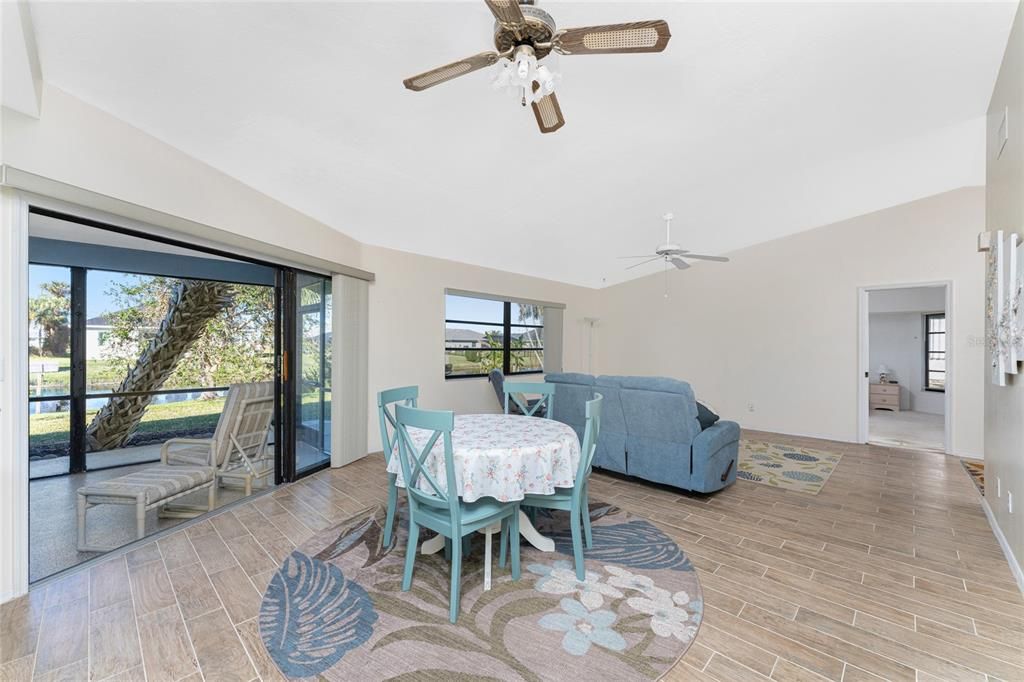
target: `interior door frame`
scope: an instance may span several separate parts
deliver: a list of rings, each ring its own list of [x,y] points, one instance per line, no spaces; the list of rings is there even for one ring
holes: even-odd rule
[[[870,391],[869,340],[869,291],[915,288],[944,288],[946,327],[946,382],[944,394],[944,440],[943,449],[946,454],[953,454],[955,399],[955,375],[954,370],[956,359],[954,328],[954,284],[952,280],[894,283],[858,287],[858,382],[857,443],[869,443],[869,395]]]

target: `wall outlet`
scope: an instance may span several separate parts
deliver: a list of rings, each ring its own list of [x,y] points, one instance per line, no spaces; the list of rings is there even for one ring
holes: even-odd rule
[[[1007,498],[1008,506],[1008,511],[1011,515],[1013,512],[1013,497],[1012,492],[1008,492],[1008,500]]]
[[[747,406],[748,412],[752,412],[751,413],[755,412],[755,406],[753,402],[749,402]]]
[[[997,498],[1002,496],[1001,495],[1001,478],[997,477],[996,482],[996,486]]]

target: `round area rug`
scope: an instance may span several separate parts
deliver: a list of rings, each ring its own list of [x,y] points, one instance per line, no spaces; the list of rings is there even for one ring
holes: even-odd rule
[[[311,538],[284,561],[263,595],[259,621],[262,642],[281,672],[290,678],[322,678],[330,680],[563,680],[570,676],[582,679],[644,680],[661,678],[684,654],[697,634],[704,606],[695,569],[675,542],[651,523],[612,506],[591,503],[593,548],[586,551],[586,580],[578,581],[573,566],[568,513],[538,510],[535,525],[541,533],[556,540],[556,552],[546,553],[522,543],[520,580],[512,581],[509,567],[498,568],[496,534],[491,590],[483,591],[483,536],[474,535],[471,554],[463,560],[461,613],[455,626],[448,621],[450,572],[443,553],[416,558],[412,590],[401,592],[406,537],[404,508],[400,508],[397,537],[390,547],[382,546],[383,508],[374,508]]]

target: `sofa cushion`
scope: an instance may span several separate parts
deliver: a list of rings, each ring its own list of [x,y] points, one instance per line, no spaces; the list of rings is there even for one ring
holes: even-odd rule
[[[702,430],[705,430],[716,423],[721,418],[699,401],[696,403],[697,411],[697,418]]]
[[[545,376],[545,381],[552,383],[571,384],[590,386],[595,385],[595,378],[591,375],[579,373],[550,373]]]
[[[691,386],[686,382],[674,379],[663,377],[633,376],[612,376],[602,375],[597,378],[597,385],[605,384],[617,386],[624,389],[632,389],[663,392],[683,395],[693,400],[693,392]]]

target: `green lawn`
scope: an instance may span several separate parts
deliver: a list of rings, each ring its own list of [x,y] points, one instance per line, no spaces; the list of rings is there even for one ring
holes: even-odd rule
[[[224,404],[225,398],[217,398],[208,400],[194,400],[150,405],[135,432],[137,438],[157,434],[169,434],[168,439],[176,434],[191,433],[202,431],[212,432],[215,428]],[[30,450],[67,443],[69,439],[70,420],[68,412],[30,414],[29,424],[30,432]],[[86,422],[90,423],[97,410],[89,410],[86,414]]]
[[[136,438],[140,440],[159,435],[169,438],[181,434],[201,432],[213,432],[224,406],[225,397],[206,400],[193,400],[150,405],[135,432]],[[29,422],[30,434],[30,451],[57,447],[68,442],[70,435],[70,417],[68,411],[36,414],[30,414]],[[302,420],[315,420],[318,416],[318,397],[314,392],[302,396]],[[331,391],[325,391],[326,419],[330,419]],[[86,414],[86,424],[90,423],[97,410],[89,410]]]

